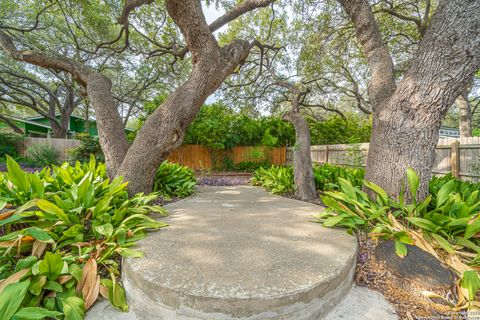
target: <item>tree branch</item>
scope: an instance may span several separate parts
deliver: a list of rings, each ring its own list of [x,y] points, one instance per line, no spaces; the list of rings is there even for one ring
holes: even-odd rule
[[[394,76],[394,65],[390,54],[383,40],[368,0],[338,0],[346,11],[355,28],[357,38],[365,53],[369,67],[371,71],[371,80],[369,86],[369,93],[370,101],[374,110],[379,109],[386,103],[393,93],[396,87]]]

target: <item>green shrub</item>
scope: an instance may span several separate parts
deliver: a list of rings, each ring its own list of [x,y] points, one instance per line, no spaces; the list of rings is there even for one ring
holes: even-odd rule
[[[70,150],[70,155],[73,161],[77,161],[84,162],[89,161],[91,155],[93,155],[97,161],[102,162],[105,160],[104,154],[103,153],[99,142],[98,137],[93,137],[86,133],[80,133],[82,134],[77,134],[76,138],[81,141],[81,145],[78,147]]]
[[[261,168],[267,169],[267,168],[271,167],[271,164],[267,162],[259,162],[247,161],[243,161],[235,165],[235,169],[240,171],[247,172],[253,172]]]
[[[27,161],[30,165],[43,167],[44,166],[58,164],[59,160],[59,156],[57,151],[49,144],[35,144],[27,149]]]
[[[284,167],[268,166],[264,163],[255,163],[255,165],[248,163],[248,166],[253,166],[258,165],[259,167],[254,173],[253,182],[255,185],[259,185],[272,192],[277,194],[292,192],[294,189],[294,175],[292,166]],[[339,183],[339,178],[347,179],[353,182],[353,185],[357,186],[361,186],[365,172],[364,168],[348,168],[327,164],[319,166],[314,166],[313,170],[316,188],[320,191],[337,190],[340,188]]]
[[[18,134],[0,132],[0,161],[5,160],[7,155],[12,156],[10,157],[17,158],[18,156],[18,152],[15,146],[19,142],[24,139],[24,137]]]
[[[347,180],[355,186],[360,187],[362,184],[365,172],[364,168],[349,168],[332,165],[328,164],[318,166],[314,166],[313,171],[315,179],[315,184],[317,189],[321,191],[335,190],[339,190],[339,179],[342,178]]]
[[[368,142],[370,139],[372,122],[370,118],[362,117],[357,114],[351,113],[345,113],[346,119],[343,118],[337,115],[328,116],[324,121],[320,121],[310,118],[306,118],[309,124],[311,135],[311,141],[312,145],[339,144],[350,144]]]
[[[473,300],[480,286],[480,277],[476,271],[480,265],[480,201],[479,196],[480,190],[473,184],[456,180],[451,177],[434,178],[430,184],[430,196],[419,202],[416,197],[419,184],[419,178],[413,170],[409,169],[407,173],[407,178],[411,202],[404,202],[405,196],[403,191],[398,200],[388,196],[384,190],[374,183],[364,181],[364,185],[375,194],[375,201],[359,188],[354,186],[347,180],[340,178],[341,191],[327,191],[321,198],[328,209],[317,217],[317,221],[328,227],[341,226],[351,231],[359,229],[364,230],[373,238],[392,239],[395,243],[396,253],[402,257],[408,253],[406,244],[415,245],[430,253],[451,267],[462,279],[460,284],[462,288],[459,293],[469,300]]]
[[[148,204],[157,198],[157,194],[128,196],[125,184],[120,177],[111,181],[107,178],[104,164],[96,163],[93,157],[89,163],[70,165],[66,163],[34,173],[24,172],[12,158],[7,157],[7,172],[0,174],[0,210],[4,209],[0,216],[0,281],[0,319],[38,319],[46,317],[72,319],[83,318],[86,310],[95,302],[100,292],[104,292],[114,306],[124,311],[128,309],[124,290],[117,281],[119,274],[119,257],[142,257],[142,252],[130,248],[147,235],[145,231],[165,227],[164,223],[156,221],[147,215],[151,212],[165,213],[161,207]]]
[[[271,192],[275,194],[280,194],[289,193],[294,191],[294,185],[293,168],[291,167],[272,166],[269,168],[260,168],[254,172],[252,183],[256,185],[260,186]]]
[[[221,170],[230,171],[234,171],[236,170],[236,166],[234,162],[231,158],[227,157],[224,157],[222,163],[223,161]]]
[[[185,197],[190,195],[194,192],[194,188],[196,183],[195,175],[193,170],[187,167],[165,161],[161,164],[156,173],[154,181],[154,190],[167,197]]]

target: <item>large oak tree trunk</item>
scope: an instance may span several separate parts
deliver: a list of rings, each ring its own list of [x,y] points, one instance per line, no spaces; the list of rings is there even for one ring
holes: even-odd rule
[[[435,114],[429,120],[427,115],[425,120],[423,116],[415,117],[407,124],[399,127],[397,112],[390,113],[386,111],[383,116],[374,117],[367,163],[367,171],[365,179],[373,182],[379,185],[389,194],[393,196],[398,196],[401,190],[401,186],[405,183],[405,173],[408,168],[414,168],[424,185],[420,189],[417,197],[422,198],[428,194],[428,185],[426,184],[430,179],[435,157],[435,149],[438,139],[440,122],[435,120]]]
[[[166,1],[167,10],[181,30],[192,55],[192,71],[188,80],[173,92],[169,97],[146,121],[126,155],[117,173],[129,181],[129,193],[151,192],[156,171],[160,164],[170,152],[181,145],[187,128],[198,112],[201,106],[211,94],[215,92],[223,82],[247,57],[253,45],[246,41],[235,40],[221,49],[213,36],[202,12],[200,1]]]
[[[390,66],[391,59],[380,53],[385,49],[367,0],[340,0],[354,24],[359,41],[366,53],[369,65],[372,70],[372,79],[369,88],[369,95],[372,103],[374,121],[370,146],[368,155],[366,179],[378,184],[392,196],[398,196],[405,181],[405,172],[408,167],[413,168],[421,178],[419,197],[424,197],[428,192],[428,185],[434,160],[439,126],[447,110],[462,91],[480,66],[480,1],[464,1],[460,0],[442,1],[439,5],[430,26],[401,82],[396,87],[391,81],[381,82],[383,69],[390,79],[393,70]],[[357,17],[362,14],[362,18]]]
[[[294,126],[296,137],[296,141],[293,152],[294,181],[295,185],[295,193],[296,197],[302,200],[307,201],[313,200],[318,198],[316,190],[310,149],[311,145],[310,132],[307,121],[296,111],[287,112],[283,117],[283,119],[289,121]]]

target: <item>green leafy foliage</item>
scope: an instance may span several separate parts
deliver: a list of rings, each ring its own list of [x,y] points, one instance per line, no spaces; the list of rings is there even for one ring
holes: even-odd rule
[[[271,165],[271,164],[267,162],[260,162],[246,161],[242,161],[244,162],[240,162],[235,165],[234,166],[234,170],[236,170],[246,172],[253,172],[261,168],[268,169]]]
[[[58,164],[59,160],[59,156],[57,151],[49,144],[35,144],[27,149],[27,162],[33,165],[42,167],[47,166],[54,164]]]
[[[99,292],[103,292],[113,305],[126,312],[127,308],[124,290],[116,280],[120,273],[118,260],[121,256],[132,257],[142,257],[143,253],[130,248],[147,235],[147,231],[166,227],[165,223],[157,221],[148,215],[152,212],[165,213],[162,207],[149,204],[157,198],[157,194],[129,196],[121,177],[111,181],[107,178],[105,164],[95,162],[93,156],[88,163],[64,164],[32,173],[23,172],[13,158],[7,157],[7,172],[0,174],[0,211],[0,249],[0,319],[42,319],[46,317],[57,319],[83,319],[86,311],[97,299]]]
[[[294,187],[293,167],[271,166],[270,168],[260,168],[254,172],[254,174],[252,182],[254,185],[258,185],[275,194],[281,194],[293,192]]]
[[[15,147],[16,144],[22,141],[23,138],[24,137],[18,134],[1,132],[0,133],[0,161],[1,161],[5,160],[7,155],[8,155],[14,158],[18,157],[18,153],[16,148]]]
[[[369,142],[371,133],[371,119],[364,117],[359,117],[358,115],[351,113],[346,113],[346,119],[343,118],[337,115],[328,116],[324,121],[317,121],[313,119],[307,119],[310,127],[312,145],[337,144],[349,144]]]
[[[342,178],[347,180],[351,182],[355,186],[361,186],[364,178],[365,170],[361,168],[349,168],[332,165],[328,164],[318,166],[314,166],[313,171],[315,179],[315,184],[317,189],[321,191],[333,190],[337,190],[340,188],[339,183],[339,179]]]
[[[328,209],[317,217],[317,221],[328,227],[344,227],[350,231],[363,230],[369,233],[371,237],[394,240],[397,255],[403,257],[408,254],[406,244],[415,245],[442,260],[462,277],[462,287],[466,289],[465,297],[472,301],[480,287],[477,272],[480,262],[480,202],[478,185],[472,183],[456,180],[450,176],[432,179],[430,183],[430,194],[420,202],[417,198],[417,192],[419,184],[419,177],[412,169],[408,169],[406,179],[408,186],[410,202],[405,202],[405,191],[396,199],[388,196],[384,190],[372,182],[364,181],[364,186],[374,194],[371,198],[359,186],[355,186],[347,180],[339,177],[340,191],[327,191],[321,198]]]
[[[70,150],[70,155],[74,161],[80,161],[82,162],[89,161],[91,155],[95,155],[94,156],[96,160],[102,162],[105,158],[100,146],[99,142],[98,137],[93,137],[86,133],[76,134],[76,139],[81,140],[81,145],[78,147]]]
[[[354,186],[361,186],[363,181],[365,170],[356,168],[348,168],[327,164],[318,166],[314,166],[313,170],[316,188],[320,191],[335,190],[340,189],[340,179],[342,178],[352,181]],[[279,194],[292,192],[294,189],[294,180],[293,169],[291,166],[285,167],[279,167],[275,166],[267,167],[262,166],[254,172],[253,184],[263,187],[271,192]]]
[[[154,191],[158,192],[162,195],[169,198],[173,196],[178,197],[185,197],[190,195],[193,193],[196,182],[194,171],[188,167],[182,166],[176,163],[170,163],[166,161],[161,164],[156,173],[154,181]]]
[[[278,146],[291,145],[294,141],[294,131],[291,125],[283,121],[277,117],[259,117],[255,118],[245,114],[236,112],[226,105],[219,103],[208,105],[204,105],[188,129],[185,138],[184,143],[189,144],[200,144],[215,149],[228,149],[237,146],[257,146],[261,145],[274,147]]]

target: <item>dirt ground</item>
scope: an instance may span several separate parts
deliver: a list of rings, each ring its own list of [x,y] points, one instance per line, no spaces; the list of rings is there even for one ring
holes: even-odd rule
[[[359,242],[359,251],[355,280],[357,285],[364,286],[382,293],[387,300],[393,305],[401,319],[430,319],[434,320],[439,319],[467,319],[464,313],[453,311],[448,306],[441,304],[440,300],[433,302],[421,294],[422,289],[416,287],[402,278],[387,270],[384,264],[376,260],[373,253],[376,245],[374,241],[367,239],[365,235],[356,235]],[[438,293],[441,295],[455,302],[455,292],[450,291]],[[470,315],[469,320],[474,319],[480,319],[480,316],[473,319]]]

